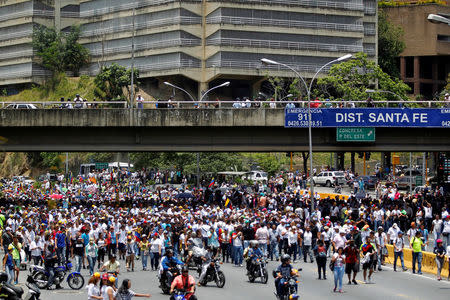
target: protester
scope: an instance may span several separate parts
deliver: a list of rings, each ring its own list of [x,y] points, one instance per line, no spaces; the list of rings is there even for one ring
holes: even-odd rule
[[[149,298],[152,296],[149,294],[140,294],[136,293],[130,289],[131,287],[131,281],[128,279],[124,279],[121,286],[117,291],[115,294],[115,300],[131,300],[131,298],[136,297],[144,297]]]
[[[421,237],[421,232],[417,231],[414,237],[411,239],[410,244],[413,252],[412,253],[412,272],[415,273],[416,267],[416,261],[417,263],[417,270],[419,275],[423,273],[421,272],[422,262],[422,249],[423,241]]]
[[[446,250],[444,246],[443,245],[443,241],[440,239],[436,241],[437,245],[434,249],[433,253],[436,255],[435,262],[436,260],[437,274],[437,279],[439,282],[442,278],[441,277],[441,271],[443,267],[445,259]]]
[[[334,271],[333,269],[334,275],[334,287],[333,291],[336,292],[338,287],[339,294],[343,292],[342,287],[342,283],[344,272],[345,258],[344,249],[341,247],[339,247],[337,252],[333,254],[331,261],[334,263]]]

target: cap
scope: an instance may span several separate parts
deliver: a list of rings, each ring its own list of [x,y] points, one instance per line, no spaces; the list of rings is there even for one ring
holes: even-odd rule
[[[437,238],[436,243],[443,243],[443,240],[442,239],[438,239]]]

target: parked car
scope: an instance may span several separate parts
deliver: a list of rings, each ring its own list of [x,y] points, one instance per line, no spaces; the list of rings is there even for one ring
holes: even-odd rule
[[[321,185],[329,187],[336,185],[336,184],[340,185],[344,185],[346,182],[345,176],[344,172],[340,171],[322,171],[324,172],[320,172],[317,176],[313,176],[313,184],[316,185]]]
[[[398,189],[409,189],[411,183],[412,188],[415,188],[416,184],[416,180],[414,176],[413,177],[407,176],[400,176],[402,177],[398,177],[396,181],[396,186],[397,184]]]
[[[5,109],[37,109],[37,108],[34,104],[22,103],[14,103],[6,106]]]

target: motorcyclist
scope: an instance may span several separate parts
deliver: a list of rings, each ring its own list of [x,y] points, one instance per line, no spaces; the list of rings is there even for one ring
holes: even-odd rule
[[[247,269],[247,275],[251,274],[253,271],[255,264],[256,259],[264,257],[263,256],[263,254],[258,246],[258,242],[254,240],[253,239],[250,243],[250,246],[247,253],[247,261],[246,265]]]
[[[171,249],[167,249],[166,252],[166,256],[161,260],[162,274],[163,276],[167,276],[168,280],[168,282],[172,282],[173,278],[172,272],[176,269],[178,265],[182,266],[185,264],[177,258],[173,256],[173,250]]]
[[[193,276],[189,275],[189,270],[187,266],[183,266],[181,274],[181,275],[176,276],[172,283],[171,286],[170,292],[172,296],[169,299],[174,300],[174,296],[173,294],[175,289],[179,290],[183,290],[187,292],[186,297],[186,299],[191,300],[197,300],[197,297],[194,295],[195,291],[195,280]]]
[[[213,250],[212,248],[208,246],[206,249],[207,250],[201,257],[203,263],[202,264],[202,270],[199,279],[199,284],[198,282],[199,287],[201,285],[200,282],[202,282],[205,276],[213,258],[214,258]]]
[[[54,268],[57,261],[57,255],[54,248],[54,244],[50,243],[47,247],[47,248],[45,252],[45,256],[44,260],[45,270],[49,275],[47,285],[47,289],[50,290],[54,280],[55,274],[55,268]],[[61,287],[58,282],[56,286],[57,289],[60,289]]]
[[[115,279],[115,284],[117,285],[118,280],[118,276],[120,272],[120,263],[117,261],[116,256],[116,255],[112,253],[109,257],[109,260],[103,264],[103,266],[98,270],[101,272],[105,271],[108,273],[113,274],[113,276]]]
[[[297,276],[297,274],[293,269],[293,267],[290,262],[290,257],[288,254],[284,254],[281,258],[281,265],[279,265],[275,271],[276,272],[275,287],[276,285],[277,296],[280,297],[282,296],[282,287],[288,278],[293,276]],[[295,287],[297,293],[297,284]]]

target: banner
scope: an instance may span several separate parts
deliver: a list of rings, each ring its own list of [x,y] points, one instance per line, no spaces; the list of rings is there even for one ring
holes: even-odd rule
[[[450,108],[433,109],[417,108],[349,108],[337,109],[333,108],[327,109],[315,108],[311,108],[312,123],[312,127],[316,128],[327,127],[404,127],[427,128],[450,128]],[[285,111],[285,128],[308,128],[308,108],[287,108]]]

